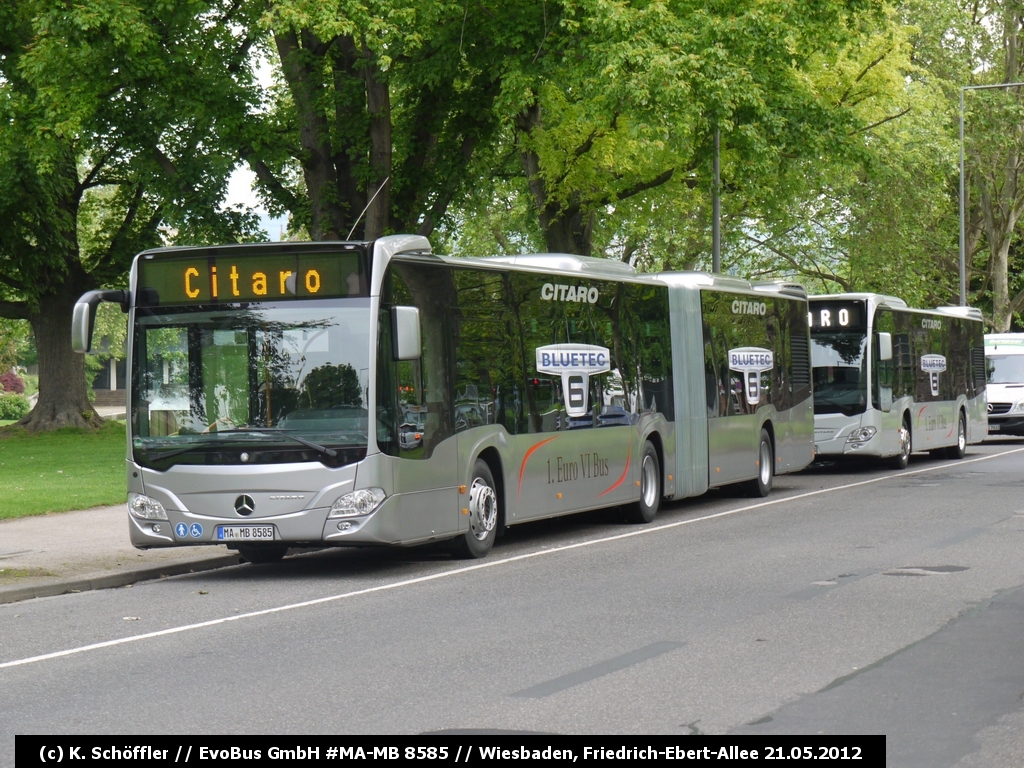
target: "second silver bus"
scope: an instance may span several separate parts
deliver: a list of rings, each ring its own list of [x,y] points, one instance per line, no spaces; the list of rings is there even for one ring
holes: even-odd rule
[[[933,310],[913,309],[896,297],[865,293],[809,297],[814,384],[815,449],[819,458],[866,456],[885,459],[896,468],[906,468],[911,452],[922,450],[951,458],[963,457],[967,445],[982,441],[987,433],[983,324],[980,310],[967,307],[941,307]]]

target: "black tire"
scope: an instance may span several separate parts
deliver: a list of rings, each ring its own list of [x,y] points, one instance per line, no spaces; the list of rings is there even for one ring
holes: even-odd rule
[[[949,459],[958,460],[963,458],[966,452],[967,440],[966,434],[967,430],[965,412],[961,410],[959,414],[957,430],[957,443],[953,446],[949,447],[945,449],[945,457]]]
[[[888,460],[889,466],[898,470],[906,469],[909,463],[909,457],[913,450],[911,426],[907,415],[904,415],[901,437],[901,448],[900,453]]]
[[[641,524],[650,523],[656,516],[660,508],[663,493],[662,488],[662,477],[660,463],[656,449],[648,440],[645,444],[641,460],[641,493],[639,501],[629,506],[628,511],[628,518],[630,522]]]
[[[476,459],[472,479],[468,487],[469,530],[452,541],[452,556],[462,559],[477,559],[486,556],[492,548],[497,534],[499,513],[499,501],[493,476],[489,465],[481,459]]]
[[[766,429],[762,429],[760,437],[758,452],[758,473],[755,479],[741,484],[742,491],[747,495],[753,497],[767,497],[772,489],[774,473],[774,452],[770,435]]]
[[[287,545],[277,544],[247,544],[249,545],[238,545],[238,552],[247,561],[254,564],[260,564],[275,563],[281,561],[285,555],[288,549]]]

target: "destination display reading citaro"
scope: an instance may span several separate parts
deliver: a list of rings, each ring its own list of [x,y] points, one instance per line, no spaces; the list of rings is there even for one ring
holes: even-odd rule
[[[128,312],[128,531],[137,548],[224,544],[254,562],[278,561],[291,546],[400,546],[447,540],[456,556],[483,557],[504,528],[531,520],[620,505],[640,524],[653,520],[663,500],[699,495],[716,486],[735,485],[756,496],[769,493],[775,475],[799,470],[812,461],[814,433],[808,300],[799,286],[693,273],[640,274],[620,262],[556,254],[457,259],[437,256],[423,237],[398,235],[371,242],[289,243],[158,249],[135,257],[128,290],[89,292],[76,305],[72,334],[76,350],[88,351],[97,303],[116,300]]]
[[[358,253],[336,254],[301,254],[231,255],[229,250],[225,256],[212,255],[144,259],[139,263],[138,285],[147,290],[139,295],[145,303],[165,305],[183,305],[215,302],[283,300],[307,298],[338,298],[365,294],[362,259]]]

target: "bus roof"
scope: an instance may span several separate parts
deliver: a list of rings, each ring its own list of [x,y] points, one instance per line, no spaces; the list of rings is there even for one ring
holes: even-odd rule
[[[883,304],[895,308],[904,308],[908,307],[905,301],[897,297],[884,294],[865,292],[846,292],[848,293],[828,294],[818,294],[807,297],[809,301],[864,300],[873,302],[875,304]]]
[[[906,302],[900,298],[888,295],[875,293],[852,293],[826,294],[819,294],[808,297],[809,302],[824,301],[849,300],[864,300],[876,306],[886,306],[893,309],[901,309],[918,313],[928,313],[959,317],[983,322],[983,315],[979,309],[972,307],[945,305],[934,308],[918,308],[908,306]]]

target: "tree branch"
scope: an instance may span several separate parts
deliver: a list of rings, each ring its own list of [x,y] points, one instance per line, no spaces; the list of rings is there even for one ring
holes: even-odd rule
[[[29,290],[27,285],[8,276],[0,272],[0,284],[6,285],[15,290],[23,292]]]
[[[885,118],[875,123],[863,128],[861,128],[851,132],[850,135],[853,135],[857,133],[870,131],[888,122],[899,118],[911,111],[912,107],[908,107],[898,113]]]
[[[816,277],[826,281],[834,282],[842,287],[845,292],[850,292],[852,289],[848,281],[833,273],[827,273],[815,264],[813,269],[809,269],[801,264],[796,258],[782,251],[766,240],[762,240],[744,232],[744,237],[771,251],[787,262],[799,273],[808,276]]]
[[[837,103],[842,105],[846,100],[855,85],[873,68],[883,61],[893,49],[886,49],[881,55],[864,67],[854,80],[848,87]]]
[[[20,302],[0,301],[0,316],[7,319],[30,320],[30,314],[28,304],[24,302]]]
[[[264,161],[253,157],[254,152],[243,148],[239,153],[241,157],[251,168],[259,180],[270,191],[271,195],[278,199],[285,208],[292,212],[296,210],[297,200],[294,194],[288,189],[283,184]]]
[[[80,199],[85,190],[94,185],[92,184],[97,175],[104,166],[114,150],[111,148],[101,156],[94,166],[90,170],[85,177],[76,187],[75,195],[76,199]]]
[[[631,187],[621,191],[613,196],[614,200],[618,201],[622,201],[627,199],[649,189],[665,184],[671,179],[675,172],[673,168],[648,181],[639,183]],[[608,198],[600,204],[607,204]]]

